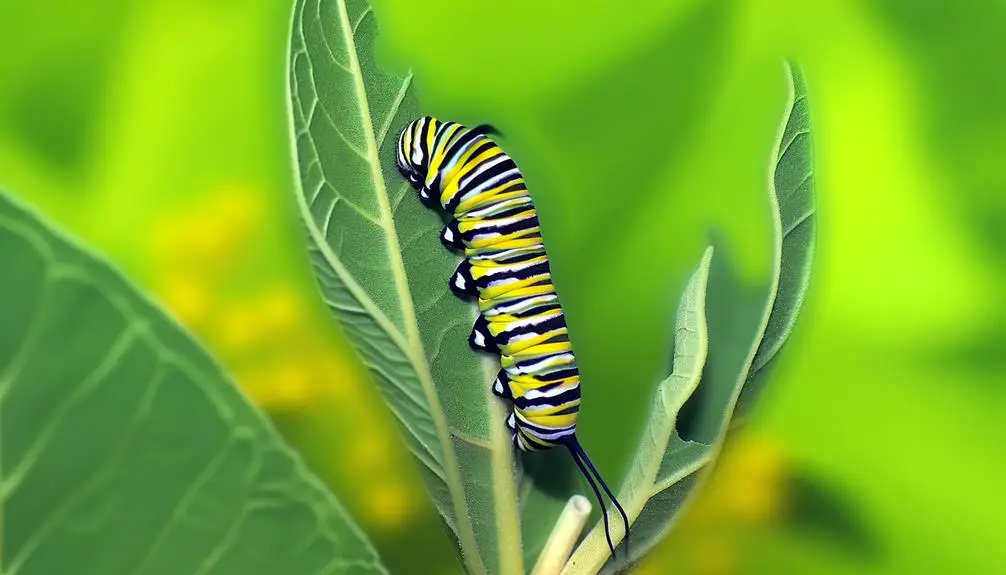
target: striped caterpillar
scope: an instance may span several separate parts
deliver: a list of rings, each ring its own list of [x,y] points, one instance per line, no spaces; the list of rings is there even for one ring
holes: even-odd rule
[[[622,518],[628,543],[629,518],[577,440],[575,432],[581,400],[579,373],[562,310],[552,280],[536,211],[517,164],[488,136],[493,128],[485,126],[470,128],[426,116],[413,121],[401,133],[397,149],[397,166],[427,207],[443,210],[451,219],[441,233],[441,242],[451,249],[463,251],[465,257],[449,281],[450,289],[460,297],[477,299],[479,314],[468,341],[475,350],[498,353],[502,366],[492,385],[493,393],[513,404],[507,422],[515,448],[524,453],[564,446],[593,490],[602,511],[607,542],[614,555],[607,511],[598,484],[609,497]]]

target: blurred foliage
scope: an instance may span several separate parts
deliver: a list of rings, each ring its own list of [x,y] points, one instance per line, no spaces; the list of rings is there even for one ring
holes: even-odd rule
[[[314,573],[349,564],[357,575],[388,575],[371,544],[339,503],[225,372],[186,332],[102,256],[81,248],[65,230],[53,228],[39,213],[0,190],[0,254],[4,271],[0,278],[0,417],[2,421],[2,559],[4,572],[28,574],[73,573],[80,575],[134,572],[148,575],[208,572],[217,574],[274,573]]]
[[[664,546],[640,568],[647,573],[982,573],[1006,571],[999,539],[1006,465],[1000,440],[1006,415],[1006,201],[1004,79],[998,72],[1006,42],[1006,9],[991,2],[759,2],[740,0],[647,1],[633,5],[514,1],[505,6],[442,0],[407,4],[375,1],[384,58],[396,70],[412,66],[429,112],[499,126],[535,190],[560,286],[578,278],[562,291],[585,374],[587,403],[618,401],[619,389],[590,389],[586,375],[605,376],[630,363],[626,386],[652,386],[666,366],[672,306],[711,224],[724,233],[744,276],[756,281],[767,271],[768,229],[761,220],[765,162],[784,93],[777,62],[784,53],[800,60],[814,101],[820,225],[818,254],[810,297],[771,385],[705,491]],[[289,6],[285,1],[56,0],[0,4],[0,180],[115,259],[156,292],[234,373],[349,505],[394,573],[423,562],[431,573],[456,573],[458,564],[376,393],[318,301],[294,215],[283,85]],[[616,449],[637,434],[644,405],[626,405],[623,419],[584,416],[584,439],[603,468],[617,476],[629,457]]]

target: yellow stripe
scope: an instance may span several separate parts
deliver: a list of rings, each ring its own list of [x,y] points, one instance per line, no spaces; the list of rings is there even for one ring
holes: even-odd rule
[[[556,406],[551,406],[538,409],[531,409],[525,408],[520,411],[533,422],[540,421],[545,425],[552,427],[566,425],[561,423],[554,423],[555,419],[549,418],[566,418],[573,414],[568,414],[556,415],[562,411],[574,407],[579,407],[581,403],[581,399],[575,399]]]
[[[570,357],[560,357],[559,355],[547,354],[539,355],[530,350],[523,350],[518,356],[514,355],[501,355],[501,366],[505,369],[509,369],[515,367],[518,362],[526,362],[534,364],[539,363],[553,369],[561,368],[572,364],[575,360]],[[544,344],[548,346],[554,344]]]
[[[545,343],[522,351],[511,356],[518,361],[521,361],[539,356],[547,356],[570,352],[572,348],[571,342],[567,341],[553,343]]]
[[[566,327],[541,334],[531,338],[521,340],[511,343],[505,344],[501,346],[501,353],[513,356],[527,349],[528,347],[540,345],[557,336],[563,335],[569,333]]]
[[[578,416],[577,412],[570,414],[559,416],[548,416],[539,418],[532,415],[525,410],[515,408],[514,411],[516,417],[523,422],[545,428],[550,428],[548,432],[557,432],[574,425]]]
[[[426,183],[426,187],[431,186],[446,157],[445,153],[449,147],[450,142],[453,137],[461,128],[457,123],[447,128],[448,132],[445,132],[445,136],[441,140],[441,144],[438,149],[432,152],[433,155],[430,164],[430,168],[427,174]]]
[[[436,128],[439,123],[439,121],[435,119],[431,118],[430,122],[427,124],[426,131],[426,147],[432,159],[433,150],[433,146],[435,138]]]
[[[525,413],[525,418],[530,423],[540,427],[561,428],[573,426],[577,422],[578,416],[578,412],[564,415],[553,415],[540,417],[536,414],[529,414]]]
[[[506,283],[501,285],[491,286],[483,290],[479,290],[480,299],[494,299],[506,293],[510,290],[518,289],[532,285],[548,277],[548,273],[542,275]]]
[[[459,203],[454,212],[462,214],[493,202],[497,202],[515,198],[523,197],[528,195],[528,191],[524,189],[504,193],[500,193],[501,190],[514,184],[523,181],[522,178],[515,178],[496,188],[484,191]]]
[[[509,383],[511,394],[515,397],[522,397],[529,391],[539,389],[546,385],[555,382],[548,382],[542,381],[533,376],[527,375],[521,375],[510,378]],[[579,376],[571,376],[573,377],[564,378],[555,386],[563,391],[561,392],[570,391],[579,385]]]
[[[471,269],[473,278],[477,280],[487,276],[498,275],[502,278],[507,273],[518,273],[530,267],[547,261],[546,257],[541,256],[515,263],[496,263],[488,265],[473,265]]]
[[[492,307],[527,297],[552,294],[555,292],[553,283],[544,283],[542,284],[519,288],[510,291],[501,297],[489,299],[483,296],[479,297],[478,304],[481,312],[491,311]]]
[[[471,154],[473,154],[480,144],[476,143],[471,146],[461,157],[456,165],[457,167],[449,174],[445,174],[445,182],[441,194],[441,201],[442,205],[446,205],[458,192],[458,187],[461,179],[466,175],[475,169],[483,162],[502,154],[502,150],[497,146],[494,145],[474,158],[470,159]]]
[[[540,236],[509,239],[490,246],[481,246],[477,248],[470,247],[465,250],[466,257],[480,256],[485,254],[490,255],[494,252],[520,248],[534,247],[542,243]]]

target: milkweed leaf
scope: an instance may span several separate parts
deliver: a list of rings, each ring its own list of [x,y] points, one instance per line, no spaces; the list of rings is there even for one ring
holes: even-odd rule
[[[770,195],[776,216],[773,220],[775,228],[775,275],[778,279],[775,297],[765,330],[739,398],[735,418],[740,418],[757,397],[775,359],[794,328],[808,290],[816,237],[816,205],[813,192],[814,180],[811,127],[805,82],[799,69],[790,63],[793,98],[789,115],[779,142],[776,167],[771,181],[774,193]]]
[[[717,248],[716,263],[710,265],[708,252],[682,299],[675,337],[673,374],[659,386],[653,410],[633,464],[618,494],[632,520],[630,553],[620,553],[612,557],[604,541],[602,524],[596,523],[569,560],[568,574],[625,573],[666,534],[711,467],[736,416],[751,403],[765,382],[768,370],[792,331],[808,288],[815,234],[811,133],[806,88],[799,68],[788,62],[789,98],[772,157],[768,192],[775,238],[772,276],[767,286],[754,290],[736,281],[721,248]],[[697,308],[695,291],[701,283],[706,312],[699,324],[695,318],[683,329],[681,309]],[[684,439],[680,433],[681,421],[688,411],[690,433]],[[680,348],[697,352],[684,354],[692,360],[679,361]],[[622,541],[622,528],[615,522],[613,536]],[[701,346],[696,341],[696,334],[701,334]],[[668,388],[676,390],[669,398]]]
[[[618,499],[632,523],[631,529],[632,547],[650,547],[661,534],[682,500],[673,487],[697,473],[709,460],[710,452],[706,445],[683,440],[677,433],[675,427],[677,415],[685,401],[695,390],[699,384],[706,358],[708,344],[705,311],[706,287],[713,250],[709,247],[684,290],[676,315],[672,374],[658,385],[646,428],[627,477],[618,493]],[[590,532],[567,564],[567,573],[597,573],[610,556],[602,524],[597,524]],[[612,522],[612,538],[617,545],[625,536],[622,523]]]
[[[137,573],[150,574],[341,573],[386,574],[371,545],[334,498],[199,345],[106,262],[81,247],[0,192],[0,392],[0,572],[20,575]]]
[[[288,67],[289,109],[298,179],[297,200],[317,281],[323,298],[372,374],[418,463],[435,506],[459,546],[466,569],[471,573],[519,573],[523,571],[516,490],[516,472],[502,405],[490,392],[490,382],[500,365],[470,350],[466,340],[476,317],[476,307],[451,295],[446,282],[460,260],[441,246],[437,235],[444,222],[424,207],[395,168],[395,147],[400,129],[420,114],[410,75],[397,76],[380,69],[375,59],[376,20],[367,1],[297,0],[294,9]]]

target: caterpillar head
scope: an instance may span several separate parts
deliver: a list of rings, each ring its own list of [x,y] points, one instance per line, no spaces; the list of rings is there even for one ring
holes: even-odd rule
[[[413,121],[405,127],[400,135],[398,144],[397,165],[398,169],[414,188],[418,190],[423,200],[430,200],[430,193],[426,186],[427,175],[429,171],[431,144],[439,122],[434,117],[424,116]]]

